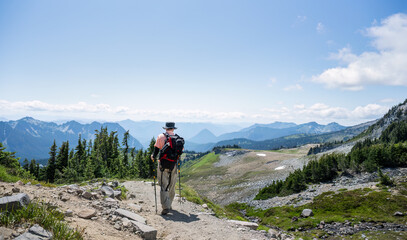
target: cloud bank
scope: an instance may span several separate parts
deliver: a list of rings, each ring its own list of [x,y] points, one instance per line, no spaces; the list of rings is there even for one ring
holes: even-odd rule
[[[235,111],[225,111],[217,112],[198,109],[169,109],[165,110],[153,109],[137,109],[125,106],[112,106],[108,104],[91,104],[84,102],[79,102],[75,104],[51,104],[37,100],[29,101],[21,101],[13,102],[4,100],[0,100],[0,115],[9,119],[16,119],[26,116],[30,116],[44,120],[69,119],[81,119],[115,121],[124,119],[141,120],[159,120],[164,121],[168,120],[181,121],[204,122],[251,122],[264,123],[278,121],[293,121],[298,123],[303,122],[316,121],[322,123],[327,123],[335,121],[346,125],[351,125],[364,122],[378,118],[382,116],[388,111],[389,107],[377,104],[368,104],[364,106],[358,106],[353,109],[350,109],[338,106],[332,106],[322,103],[318,103],[308,106],[304,104],[299,104],[291,106],[281,106],[274,108],[261,109],[247,113]]]
[[[407,86],[407,14],[398,13],[382,20],[380,25],[368,28],[365,32],[367,36],[372,38],[372,45],[377,51],[365,52],[359,55],[354,54],[348,46],[340,50],[333,57],[344,63],[347,66],[327,69],[322,73],[312,77],[313,81],[324,85],[329,88],[338,88],[355,91],[363,89],[367,85],[380,85],[403,86]]]

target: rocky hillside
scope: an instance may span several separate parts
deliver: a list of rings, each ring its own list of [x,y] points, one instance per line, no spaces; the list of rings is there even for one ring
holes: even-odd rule
[[[398,105],[393,107],[389,110],[387,114],[386,114],[374,124],[367,129],[365,134],[372,139],[380,137],[381,133],[393,122],[402,121],[407,119],[407,99],[402,103],[398,104]]]
[[[15,183],[0,183],[0,209],[4,209],[7,200],[12,198],[7,196],[27,195],[30,200],[36,202],[44,202],[49,206],[65,214],[65,220],[72,228],[76,228],[83,232],[84,239],[111,240],[118,239],[189,239],[193,240],[202,239],[292,239],[289,234],[275,230],[270,230],[269,232],[257,230],[258,224],[217,218],[212,211],[205,205],[198,205],[177,196],[168,215],[164,216],[156,214],[154,200],[154,188],[152,182],[136,181],[123,182],[119,187],[128,189],[127,199],[120,200],[121,191],[112,189],[120,184],[116,181],[103,186],[101,182],[76,185],[69,185],[53,188],[19,182]],[[0,239],[12,239],[25,234],[32,234],[31,225],[18,225],[12,228],[8,228],[0,226]],[[162,210],[159,205],[158,210]],[[51,239],[45,237],[41,239]]]

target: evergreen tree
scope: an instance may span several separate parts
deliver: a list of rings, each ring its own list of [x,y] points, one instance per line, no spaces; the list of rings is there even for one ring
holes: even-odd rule
[[[50,149],[49,155],[50,155],[46,169],[46,180],[49,182],[53,183],[55,179],[56,161],[56,156],[57,146],[55,140],[54,140],[53,144]]]
[[[69,153],[69,142],[67,141],[68,142],[63,142],[59,150],[56,162],[56,169],[62,172],[64,168],[68,167]]]

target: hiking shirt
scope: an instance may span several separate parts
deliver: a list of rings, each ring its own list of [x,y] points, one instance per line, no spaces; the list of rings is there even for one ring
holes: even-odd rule
[[[155,147],[160,148],[158,149],[162,149],[164,145],[166,140],[166,137],[163,133],[159,135],[154,146]],[[170,131],[166,130],[166,133],[170,135],[170,136],[174,136],[175,135],[174,131]]]

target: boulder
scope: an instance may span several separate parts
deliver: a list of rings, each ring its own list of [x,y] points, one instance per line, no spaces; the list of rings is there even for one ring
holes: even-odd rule
[[[95,216],[96,216],[96,211],[93,209],[87,209],[83,210],[79,213],[78,214],[79,217],[82,218],[86,219],[90,219]]]
[[[137,221],[141,223],[146,224],[146,219],[145,219],[139,215],[135,213],[120,208],[115,211],[116,215],[118,215],[122,217],[125,217],[131,220]]]
[[[312,210],[310,209],[304,209],[301,214],[301,218],[302,217],[306,218],[314,215]]]
[[[105,185],[101,187],[100,190],[101,190],[103,195],[110,197],[114,197],[114,190],[110,187]]]
[[[14,195],[0,198],[0,209],[1,211],[6,210],[11,210],[15,208],[15,209],[27,206],[30,202],[30,200],[29,196],[25,193],[21,193]]]
[[[256,223],[243,221],[233,220],[228,220],[228,222],[233,223],[233,224],[241,226],[250,228],[251,229],[255,230],[257,229],[259,225]]]
[[[143,239],[150,240],[155,240],[157,235],[157,230],[154,228],[143,223],[136,221],[131,221],[133,224],[137,232],[141,235]]]

